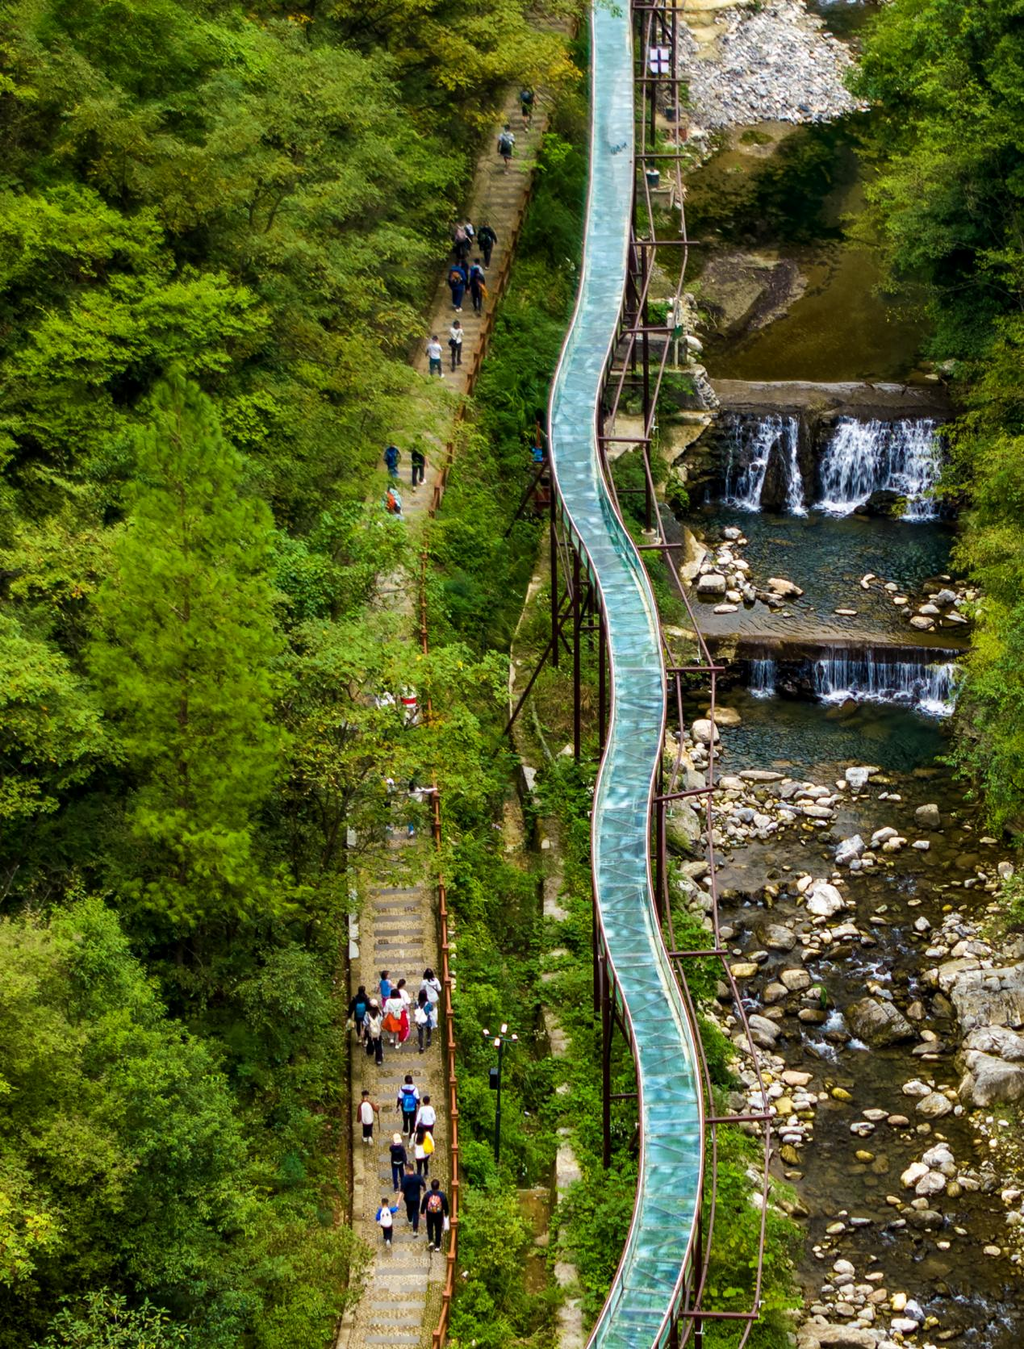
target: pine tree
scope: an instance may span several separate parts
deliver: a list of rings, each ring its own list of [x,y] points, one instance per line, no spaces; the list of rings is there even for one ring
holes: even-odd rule
[[[129,844],[121,890],[168,917],[176,933],[234,920],[268,900],[253,856],[253,817],[270,790],[283,751],[282,734],[271,722],[275,664],[283,646],[273,615],[275,593],[268,579],[271,518],[267,505],[245,493],[244,462],[223,436],[212,402],[177,370],[154,391],[151,421],[135,435],[136,485],[131,512],[115,550],[113,574],[97,596],[101,630],[91,653],[107,707],[120,731],[122,751],[135,780],[126,815]]]

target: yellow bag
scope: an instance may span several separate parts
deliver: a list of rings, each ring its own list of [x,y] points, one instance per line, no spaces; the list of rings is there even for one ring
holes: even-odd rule
[[[425,1156],[431,1156],[435,1149],[434,1142],[431,1132],[427,1131],[424,1135],[422,1147]]]

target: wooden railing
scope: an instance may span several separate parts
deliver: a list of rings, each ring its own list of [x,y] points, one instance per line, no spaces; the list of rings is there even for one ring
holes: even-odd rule
[[[432,1349],[443,1349],[448,1337],[457,1256],[460,1197],[456,1048],[447,892],[443,873],[437,883],[438,898],[437,915],[443,1001],[443,1022],[438,1026],[443,1035],[443,1059],[447,1081],[447,1102],[450,1125],[450,1173],[448,1189],[450,1213],[450,1229],[441,1307],[437,1324],[432,1334]],[[466,395],[472,394],[493,333],[497,303],[507,288],[513,258],[533,192],[532,180],[509,236],[480,332],[480,339],[467,368]],[[446,444],[443,458],[433,488],[427,515],[432,519],[441,506],[456,453],[459,427],[465,418],[465,404],[460,404],[455,414],[452,434]],[[420,640],[424,653],[428,653],[427,578],[429,535],[425,530],[421,554],[420,585]],[[440,852],[442,844],[441,796],[434,781],[432,831],[436,850]],[[429,696],[425,707],[428,720],[433,713]]]

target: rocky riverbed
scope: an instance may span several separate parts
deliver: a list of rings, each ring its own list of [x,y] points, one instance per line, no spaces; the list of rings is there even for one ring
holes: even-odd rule
[[[723,943],[732,949],[731,971],[742,988],[769,1105],[776,1117],[775,1150],[782,1176],[796,1185],[797,1200],[783,1205],[808,1225],[808,1257],[802,1272],[807,1298],[799,1348],[941,1344],[955,1339],[992,1349],[1016,1345],[1008,1329],[1024,1304],[1018,1279],[1024,1256],[1024,1192],[1016,1111],[1024,1096],[1024,937],[1002,934],[997,894],[1012,865],[947,778],[924,771],[899,778],[870,764],[831,765],[816,783],[773,769],[728,769],[737,715],[723,707],[717,726],[698,716],[666,752],[690,788],[706,779],[709,744],[716,739],[720,791],[712,819],[717,856]],[[675,893],[708,923],[711,902],[701,820],[686,802],[673,806],[668,829]],[[739,1111],[764,1105],[739,1026],[723,1005],[718,1019],[737,1045],[741,1086],[730,1102]]]
[[[717,10],[710,46],[691,38],[683,47],[682,70],[696,114],[692,136],[700,137],[702,131],[772,121],[801,123],[828,120],[848,113],[860,106],[845,86],[845,78],[853,63],[847,48],[824,29],[822,21],[793,0],[782,0],[759,9],[740,7]]]

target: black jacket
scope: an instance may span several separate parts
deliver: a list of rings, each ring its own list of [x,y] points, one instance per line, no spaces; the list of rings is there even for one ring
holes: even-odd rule
[[[400,1184],[403,1197],[407,1204],[414,1205],[419,1201],[420,1192],[428,1183],[425,1176],[418,1174],[407,1174],[402,1177]]]
[[[447,1197],[443,1191],[439,1190],[438,1191],[428,1190],[424,1196],[421,1205],[421,1213],[425,1215],[427,1211],[428,1200],[436,1193],[441,1200],[442,1206],[442,1214],[447,1217],[449,1213],[449,1206]]]

